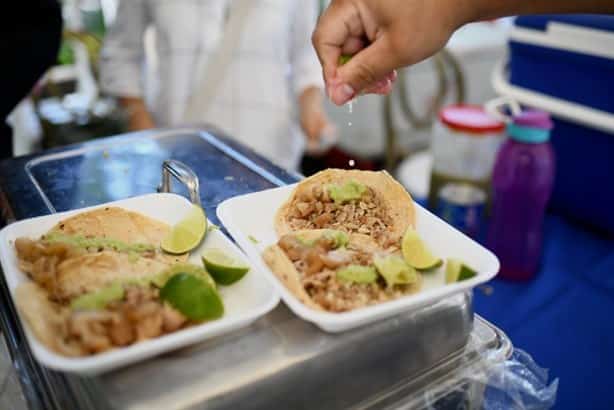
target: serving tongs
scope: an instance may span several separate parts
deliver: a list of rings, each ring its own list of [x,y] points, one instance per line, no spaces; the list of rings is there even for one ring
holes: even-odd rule
[[[164,161],[162,165],[162,179],[161,184],[157,187],[157,192],[162,193],[171,193],[171,175],[173,176],[187,187],[190,197],[190,201],[194,204],[202,208],[199,189],[199,181],[198,177],[191,168],[181,161],[170,159]]]

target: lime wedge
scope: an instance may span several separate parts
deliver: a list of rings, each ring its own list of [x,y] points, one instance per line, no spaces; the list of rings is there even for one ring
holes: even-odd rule
[[[224,312],[224,307],[221,299],[215,288],[200,278],[187,273],[178,273],[170,278],[161,290],[159,294],[161,299],[166,301],[190,320],[199,321],[216,319],[222,316]]]
[[[351,55],[341,55],[339,58],[339,65],[343,65],[350,61],[352,57]]]
[[[398,284],[411,284],[418,281],[418,273],[399,256],[389,256],[385,257],[380,257],[374,258],[374,264],[377,270],[384,279],[388,287]]]
[[[192,209],[188,213],[186,217],[173,227],[171,231],[167,237],[163,239],[161,246],[164,251],[173,254],[181,254],[189,252],[198,246],[205,236],[207,229],[207,219],[204,210],[197,205],[193,205]]]
[[[446,269],[446,283],[453,283],[469,279],[475,277],[477,274],[477,272],[463,263],[463,262],[457,259],[451,258],[447,260]]]
[[[423,271],[427,271],[432,270],[442,265],[442,259],[434,256],[419,236],[416,230],[411,227],[409,227],[404,235],[402,242],[402,253],[405,260],[409,265],[416,269]]]
[[[249,266],[243,264],[239,261],[229,256],[219,249],[211,248],[213,249],[208,249],[203,253],[202,258],[204,265],[216,282],[222,285],[230,285],[242,279],[249,270]]]

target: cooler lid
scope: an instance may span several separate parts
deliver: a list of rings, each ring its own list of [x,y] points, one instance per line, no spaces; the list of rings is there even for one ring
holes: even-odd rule
[[[614,16],[596,15],[541,15],[537,16],[522,16],[516,18],[514,27],[510,33],[510,39],[516,42],[573,52],[614,60],[614,20]]]
[[[585,28],[601,30],[610,32],[614,32],[614,16],[605,15],[583,14],[581,15],[538,15],[520,16],[515,19],[515,26],[519,27],[523,27],[535,30],[547,31],[549,23],[559,23],[574,26],[581,28]]]

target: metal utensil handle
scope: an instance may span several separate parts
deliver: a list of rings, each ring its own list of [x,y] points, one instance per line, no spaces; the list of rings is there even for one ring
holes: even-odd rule
[[[162,180],[161,184],[158,188],[158,192],[162,192],[167,193],[171,192],[171,175],[184,184],[188,189],[191,202],[201,207],[201,203],[199,191],[199,180],[196,174],[192,170],[192,169],[182,162],[175,160],[165,160],[162,165]]]

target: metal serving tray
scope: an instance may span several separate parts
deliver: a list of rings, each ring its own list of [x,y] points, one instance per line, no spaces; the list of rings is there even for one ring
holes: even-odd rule
[[[310,408],[381,407],[378,403],[389,403],[405,386],[415,393],[429,381],[461,367],[470,358],[466,350],[477,333],[488,334],[479,344],[486,349],[502,349],[504,336],[481,319],[474,321],[471,294],[462,294],[417,311],[338,335],[327,334],[294,316],[282,305],[250,327],[241,331],[95,378],[82,378],[48,370],[34,361],[27,347],[21,327],[7,293],[6,284],[0,281],[0,322],[30,408],[175,409],[212,408]],[[0,163],[0,208],[4,217],[10,221],[52,212],[74,209],[155,191],[161,181],[161,167],[164,160],[172,157],[190,166],[200,179],[200,199],[210,219],[216,222],[215,207],[223,200],[232,196],[295,182],[299,176],[286,172],[241,146],[205,131],[190,129],[175,129],[129,134],[49,152],[40,156],[20,158]]]

